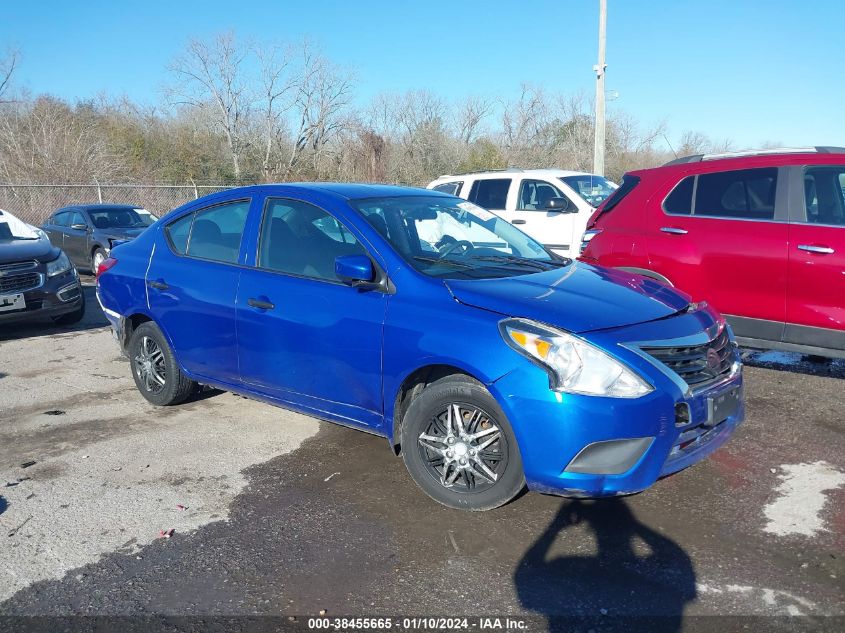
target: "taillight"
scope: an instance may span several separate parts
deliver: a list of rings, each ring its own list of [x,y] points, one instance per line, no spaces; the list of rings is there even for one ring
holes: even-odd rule
[[[100,275],[109,270],[117,264],[119,260],[109,257],[102,261],[99,265],[96,272],[96,278],[99,278]]]
[[[583,254],[592,239],[602,231],[602,229],[592,229],[585,231],[582,238],[580,248],[580,254]]]

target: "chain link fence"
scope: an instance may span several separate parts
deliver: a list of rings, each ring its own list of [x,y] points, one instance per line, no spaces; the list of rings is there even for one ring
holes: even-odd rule
[[[163,214],[189,201],[203,196],[230,188],[224,185],[148,185],[126,184],[94,184],[88,185],[0,185],[0,209],[8,211],[23,221],[37,226],[43,223],[56,209],[73,204],[100,203],[131,204],[148,210],[159,217]]]

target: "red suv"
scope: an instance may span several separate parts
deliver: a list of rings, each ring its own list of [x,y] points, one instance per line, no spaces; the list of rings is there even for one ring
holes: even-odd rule
[[[600,206],[589,220],[582,244],[582,260],[624,269],[664,281],[691,294],[694,300],[705,300],[727,317],[740,343],[754,347],[774,348],[845,358],[845,148],[818,147],[798,150],[778,150],[716,155],[698,155],[677,159],[661,167],[627,173],[619,189]]]

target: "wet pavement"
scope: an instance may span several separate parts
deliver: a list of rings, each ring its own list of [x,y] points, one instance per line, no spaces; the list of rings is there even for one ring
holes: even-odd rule
[[[661,481],[641,495],[600,501],[576,501],[528,493],[496,511],[474,514],[439,507],[414,486],[400,459],[392,457],[385,440],[221,393],[187,404],[177,427],[204,433],[209,418],[240,409],[276,420],[270,439],[281,443],[289,432],[298,436],[271,456],[251,453],[228,468],[244,465],[236,491],[216,502],[209,495],[217,485],[208,473],[245,436],[237,428],[204,455],[204,485],[167,474],[198,466],[173,454],[161,473],[168,495],[160,505],[145,505],[150,537],[107,549],[58,578],[30,582],[0,605],[1,614],[246,614],[445,615],[494,614],[581,615],[611,618],[622,615],[660,615],[665,629],[676,630],[707,615],[763,616],[752,629],[802,630],[814,626],[836,627],[845,612],[845,399],[843,362],[811,363],[796,355],[750,354],[746,374],[748,417],[731,442],[705,462]],[[127,387],[128,366],[116,360],[101,370],[122,384],[123,423],[135,447],[144,445],[157,413]],[[92,473],[90,499],[79,492],[77,511],[89,520],[69,524],[75,538],[114,527],[97,516],[94,497],[118,484],[100,471]],[[168,539],[154,537],[176,498],[187,507],[225,505],[216,518],[209,511]],[[38,344],[44,372],[50,372],[51,336],[31,336],[28,330],[4,345]],[[96,352],[116,356],[102,329],[82,332]],[[3,544],[38,537],[35,526],[45,518],[37,515]],[[4,428],[25,423],[33,409],[3,410]],[[61,439],[97,455],[97,428],[86,429],[96,437]],[[93,402],[81,397],[62,406],[84,419]],[[25,368],[3,364],[0,389]],[[9,464],[26,451],[26,439],[7,455]],[[45,467],[64,458],[41,448]],[[0,502],[0,522],[5,531],[8,512]],[[45,557],[44,550],[21,549],[28,556]],[[27,569],[27,561],[10,559],[9,565]],[[114,440],[122,431],[111,426],[108,435]]]

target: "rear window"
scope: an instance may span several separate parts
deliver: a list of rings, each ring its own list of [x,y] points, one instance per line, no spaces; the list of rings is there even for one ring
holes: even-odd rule
[[[623,178],[621,185],[610,195],[599,209],[599,215],[603,215],[611,210],[623,200],[640,182],[640,178],[636,176],[625,174]]]
[[[695,182],[695,176],[690,176],[680,181],[667,197],[664,202],[663,206],[665,213],[676,215],[690,215],[692,212],[692,200]]]
[[[506,208],[507,196],[512,180],[508,178],[504,179],[479,179],[474,182],[468,197],[468,200],[486,209],[497,209],[502,210]]]

